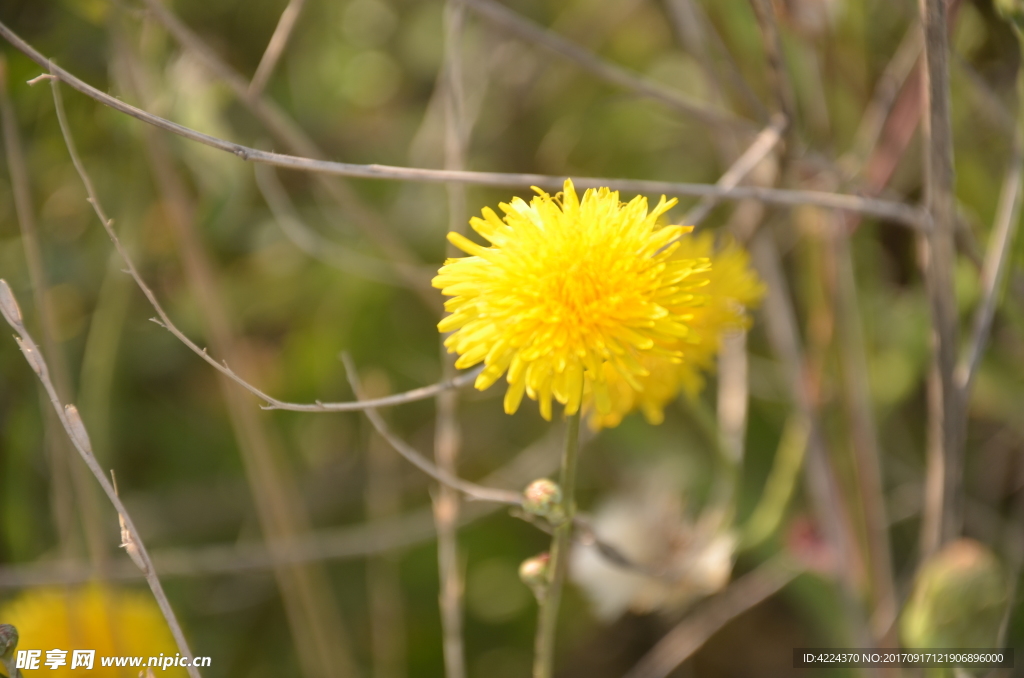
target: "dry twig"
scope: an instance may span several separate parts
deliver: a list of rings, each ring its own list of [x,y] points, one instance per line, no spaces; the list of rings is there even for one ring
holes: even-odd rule
[[[198,669],[191,665],[192,654],[175,614],[167,598],[147,550],[126,509],[93,454],[87,431],[76,407],[71,404],[63,405],[52,382],[46,361],[39,348],[24,326],[18,304],[6,281],[0,278],[0,311],[7,322],[18,335],[16,340],[27,362],[39,378],[60,422],[80,456],[101,486],[117,512],[122,525],[123,545],[145,577],[182,655],[190,659],[188,671],[191,678],[201,678]],[[67,126],[61,110],[60,115],[62,128]]]
[[[980,276],[982,291],[982,298],[975,312],[971,337],[965,353],[957,366],[955,376],[965,410],[981,358],[987,344],[998,300],[1008,270],[1012,242],[1019,226],[1022,202],[1020,193],[1022,177],[1024,170],[1024,71],[1018,75],[1018,119],[1008,168],[1001,189],[995,219]]]
[[[133,278],[159,317],[153,321],[166,329],[187,347],[220,373],[266,403],[263,409],[277,409],[308,412],[333,412],[356,411],[370,407],[384,407],[402,404],[430,398],[445,390],[463,387],[473,382],[482,368],[476,369],[445,381],[386,397],[359,402],[318,402],[311,404],[289,403],[270,396],[239,376],[224,362],[219,361],[210,356],[205,348],[201,348],[179,329],[170,318],[151,289],[141,276],[131,257],[114,230],[113,221],[101,216],[101,222],[126,266],[126,271]],[[95,193],[90,183],[86,185],[90,196],[89,201],[97,209]]]
[[[258,93],[251,92],[249,83],[200,38],[158,0],[144,0],[150,13],[181,46],[227,85],[243,106],[283,145],[296,155],[318,159],[324,158],[325,154],[284,110]],[[399,277],[404,278],[410,288],[424,305],[436,313],[441,313],[441,304],[436,294],[419,274],[419,261],[400,239],[395,237],[386,223],[369,207],[351,187],[334,176],[315,174],[314,178],[330,197],[352,218],[353,222],[374,245],[382,252]]]
[[[787,125],[786,117],[777,114],[768,126],[761,131],[750,145],[719,179],[715,186],[724,189],[730,189],[736,187],[778,144]],[[720,198],[708,195],[704,197],[685,214],[682,223],[686,225],[698,225],[720,201]]]
[[[535,174],[461,171],[403,167],[375,164],[365,165],[319,160],[313,158],[268,152],[238,144],[202,133],[125,103],[89,85],[65,70],[55,66],[52,73],[71,87],[101,103],[148,124],[220,150],[234,154],[246,161],[263,163],[296,170],[372,179],[385,179],[434,183],[460,182],[471,185],[517,187],[536,187],[549,190],[561,190],[565,178]],[[708,184],[604,178],[581,177],[573,181],[579,189],[607,187],[625,192],[699,197],[712,196],[727,200],[752,199],[767,203],[789,206],[807,204],[833,209],[855,212],[898,223],[919,231],[927,231],[931,228],[928,216],[916,207],[897,202],[853,195],[800,190],[766,188],[754,186],[738,186],[727,189]],[[49,69],[48,59],[0,22],[0,35],[42,67]]]
[[[442,484],[434,498],[434,514],[438,538],[439,603],[443,637],[442,644],[446,678],[465,678],[466,664],[463,634],[463,596],[464,586],[458,546],[458,519],[461,508],[460,496],[456,490]],[[443,90],[445,115],[444,153],[446,169],[464,170],[469,131],[466,119],[463,71],[463,33],[465,18],[464,0],[446,0],[444,10],[444,63],[436,85]],[[461,428],[458,416],[458,391],[448,390],[438,394],[436,401],[434,456],[438,468],[454,476],[461,445]],[[451,231],[464,234],[466,230],[466,187],[458,182],[445,185],[448,200],[449,226]],[[445,349],[443,335],[438,343],[445,377],[452,378],[457,374],[454,357]],[[459,256],[457,249],[449,242],[447,256]]]
[[[281,56],[282,55],[303,8],[306,0],[290,0],[280,17],[278,22],[250,83],[247,91],[248,97],[257,98],[261,95]]]
[[[932,219],[933,226],[925,240],[926,248],[925,272],[932,315],[932,336],[933,360],[929,377],[928,400],[928,457],[926,507],[922,528],[922,554],[929,555],[960,532],[962,520],[962,448],[964,441],[960,391],[954,377],[957,355],[957,316],[953,283],[955,210],[953,150],[948,60],[947,0],[919,0],[925,35],[926,115],[921,123],[924,134],[925,202]]]
[[[650,98],[696,119],[705,124],[731,131],[746,131],[752,128],[751,123],[725,111],[712,108],[677,91],[663,86],[615,64],[605,61],[584,48],[525,18],[494,0],[462,0],[470,10],[502,30],[574,62],[588,72],[605,81],[644,97]]]
[[[440,468],[392,432],[382,418],[376,408],[371,405],[366,405],[362,409],[379,434],[400,454],[422,471],[442,484],[457,490],[476,500],[494,502],[518,506],[522,504],[522,497],[520,493],[484,487],[458,477],[446,470]],[[347,354],[343,354],[342,358],[352,390],[359,400],[362,396],[362,389],[356,368]]]

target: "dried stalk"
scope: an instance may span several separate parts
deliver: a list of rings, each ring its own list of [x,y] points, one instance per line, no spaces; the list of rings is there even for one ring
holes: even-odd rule
[[[925,94],[927,114],[922,121],[924,157],[924,183],[925,205],[932,218],[933,227],[923,242],[926,250],[925,272],[932,315],[932,337],[933,359],[929,376],[928,403],[928,438],[926,504],[921,536],[922,555],[930,554],[960,533],[962,521],[962,463],[965,419],[961,411],[962,404],[954,373],[957,359],[957,317],[953,284],[955,211],[953,148],[951,121],[948,62],[947,0],[920,0],[919,4],[925,35]]]
[[[744,104],[762,120],[766,120],[770,117],[767,111],[743,76],[714,24],[709,20],[701,5],[693,0],[667,0],[667,9],[678,37],[684,48],[697,59],[705,73],[705,79],[709,88],[718,94],[719,102],[726,103],[721,84],[729,83],[740,96]],[[716,51],[724,65],[719,66],[713,57],[711,51]]]
[[[324,158],[325,154],[284,110],[271,101],[250,91],[248,82],[230,66],[158,0],[144,0],[150,13],[181,46],[227,85],[243,106],[285,147],[293,153],[310,158]],[[395,237],[386,223],[360,197],[349,185],[332,176],[317,173],[314,178],[330,197],[352,218],[353,222],[374,245],[380,249],[398,276],[404,279],[420,301],[433,312],[440,314],[442,305],[434,290],[421,278],[419,261],[400,239]]]
[[[386,424],[375,407],[367,405],[362,410],[380,435],[399,453],[419,469],[442,484],[459,491],[476,500],[493,502],[518,506],[522,504],[522,497],[520,493],[484,487],[457,477],[452,473],[439,467],[430,461],[414,448],[393,433]],[[356,368],[348,355],[343,353],[342,358],[352,390],[358,399],[362,399],[362,388]]]
[[[736,187],[778,144],[787,125],[786,118],[778,114],[767,127],[761,131],[750,145],[719,179],[715,186],[724,189],[731,189]],[[696,225],[703,221],[715,206],[720,202],[720,198],[708,195],[704,197],[685,214],[682,223],[686,225]]]
[[[266,85],[287,45],[290,37],[304,6],[306,0],[290,0],[280,17],[278,22],[250,83],[247,93],[250,98],[257,98],[261,96]]]
[[[402,593],[399,550],[378,554],[366,564],[366,583],[370,622],[370,643],[374,678],[403,678],[406,674],[406,627]],[[377,435],[370,432],[366,455],[367,477],[365,500],[368,527],[372,529],[377,523],[386,525],[401,514],[400,461]]]
[[[158,317],[153,321],[166,329],[194,353],[223,375],[266,403],[263,409],[277,409],[308,412],[333,412],[356,411],[371,407],[387,407],[431,398],[446,390],[460,388],[472,384],[482,369],[477,368],[461,375],[434,384],[393,395],[365,401],[304,404],[281,401],[265,393],[241,377],[230,368],[226,361],[220,362],[209,355],[207,349],[198,346],[174,324],[151,289],[141,276],[131,257],[114,230],[111,222],[104,221],[103,225],[124,263],[128,272],[156,312]]]
[[[853,535],[847,510],[842,501],[834,469],[828,456],[814,404],[806,382],[803,353],[794,312],[772,234],[762,231],[752,240],[751,251],[754,264],[765,283],[768,291],[761,315],[764,320],[770,345],[782,363],[794,405],[808,428],[808,447],[805,466],[805,483],[817,518],[834,555],[843,594],[844,610],[858,641],[867,643],[862,612],[856,602],[857,565],[862,559]]]
[[[197,230],[193,201],[163,137],[147,127],[143,136],[144,148],[174,236],[187,282],[197,302],[202,319],[215,350],[222,355],[236,355],[245,373],[254,370],[244,343],[238,339],[218,287],[216,269]],[[272,436],[272,431],[246,397],[224,377],[219,382],[252,495],[259,499],[254,503],[261,534],[284,545],[309,529],[305,507],[294,483],[292,471]],[[308,678],[325,678],[337,671],[354,676],[357,668],[348,648],[347,633],[325,572],[316,564],[275,566],[274,573],[303,674]],[[119,65],[123,71],[125,89],[140,99],[149,94],[145,72],[120,40]]]
[[[378,555],[429,541],[436,533],[431,507],[424,507],[393,518],[301,535],[285,549],[276,544],[263,542],[237,543],[186,549],[165,549],[154,553],[153,558],[163,576],[201,576],[269,569],[275,563],[295,563],[322,560],[344,560]],[[522,487],[536,478],[547,476],[557,468],[560,431],[556,429],[517,454],[513,459],[481,480],[480,486]],[[50,565],[11,565],[0,568],[0,588],[15,588],[85,582],[95,576],[95,570],[88,562],[76,561],[57,567]],[[490,515],[508,505],[503,503],[475,501],[466,504],[460,514],[460,527]],[[140,574],[132,567],[119,568],[115,566],[102,571],[105,577],[116,579],[134,579]]]
[[[567,58],[596,77],[641,96],[653,99],[707,125],[734,132],[750,130],[752,126],[750,122],[737,117],[729,112],[712,108],[677,91],[651,81],[638,74],[600,58],[584,48],[525,18],[494,0],[463,0],[469,9],[498,28],[521,39],[537,45],[557,55]]]
[[[438,539],[439,604],[443,637],[442,645],[446,678],[464,678],[466,674],[465,650],[463,636],[463,597],[464,585],[458,547],[458,520],[460,509],[459,491],[442,484],[434,499],[434,513]],[[446,0],[444,10],[444,34],[445,60],[437,85],[443,89],[445,116],[445,169],[464,170],[468,131],[466,122],[463,77],[462,37],[465,15],[464,0]],[[454,476],[461,445],[461,428],[458,416],[458,391],[448,390],[438,394],[436,401],[436,420],[434,444],[434,455],[438,468]],[[462,234],[466,231],[466,193],[464,184],[450,183],[445,185],[448,202],[449,230]],[[439,345],[445,378],[451,379],[457,374],[454,359],[444,347],[444,336]],[[448,243],[448,256],[459,256],[457,248]]]
[[[0,54],[0,120],[13,200],[42,339],[46,354],[53,364],[54,380],[58,394],[65,399],[70,399],[71,390],[66,363],[55,339],[56,322],[51,305],[47,303],[46,294],[49,286],[42,258],[29,182],[29,178],[15,113],[8,91],[6,59]],[[75,530],[75,490],[83,486],[78,482],[79,468],[71,464],[73,455],[65,437],[60,431],[60,422],[47,408],[45,392],[40,391],[40,401],[46,422],[44,442],[51,486],[50,495],[50,507],[63,557],[70,558],[73,554]],[[92,530],[88,530],[90,555],[98,553],[93,548]]]
[[[993,227],[981,272],[982,299],[975,312],[971,337],[965,353],[957,367],[955,378],[960,389],[966,415],[966,406],[982,355],[987,344],[997,304],[1007,273],[1012,245],[1020,221],[1021,205],[1021,183],[1024,170],[1024,67],[1018,73],[1018,105],[1017,120],[1011,156],[1001,189]]]
[[[268,152],[238,144],[202,133],[152,114],[123,102],[85,83],[67,71],[55,66],[53,74],[74,89],[111,108],[166,131],[235,155],[247,161],[263,163],[296,170],[372,179],[384,179],[438,183],[459,182],[471,185],[515,187],[536,187],[549,190],[561,190],[565,178],[534,174],[460,171],[401,167],[376,164],[365,165],[319,160],[313,158]],[[898,223],[923,233],[930,229],[930,219],[922,210],[899,202],[824,192],[744,186],[726,189],[709,184],[583,177],[573,180],[578,188],[608,187],[625,192],[699,197],[712,196],[727,200],[754,200],[777,205],[811,205],[863,214]],[[41,66],[50,69],[48,60],[0,22],[0,36]]]
[[[188,672],[191,678],[201,678],[198,669],[191,665],[192,653],[156,573],[156,569],[131,518],[103,470],[96,461],[85,425],[74,404],[63,405],[52,381],[46,361],[38,346],[23,325],[20,309],[14,296],[6,282],[0,278],[0,312],[18,335],[16,339],[27,362],[39,378],[58,418],[68,437],[116,510],[121,522],[124,547],[132,560],[145,577],[182,655],[189,658]],[[62,129],[67,135],[67,126],[62,109],[58,109]],[[80,168],[76,153],[71,151],[76,168]]]
[[[873,412],[863,329],[861,322],[849,235],[841,221],[831,229],[831,244],[835,260],[837,333],[847,412],[862,512],[866,531],[867,553],[874,607],[871,622],[874,638],[885,639],[899,612],[889,538],[889,523],[886,507],[881,465],[882,452]]]
[[[856,171],[861,171],[871,154],[877,147],[887,120],[901,90],[912,74],[915,67],[919,62],[923,39],[920,24],[915,23],[907,31],[893,56],[889,61],[878,80],[871,98],[862,116],[850,148],[840,161],[840,165],[853,165]]]
[[[777,109],[790,121],[796,123],[796,110],[794,93],[784,61],[781,42],[773,5],[771,0],[749,0],[759,25],[765,55],[768,67],[768,79]]]

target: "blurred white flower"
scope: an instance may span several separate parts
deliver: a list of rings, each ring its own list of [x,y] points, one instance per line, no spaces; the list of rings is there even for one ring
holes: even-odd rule
[[[591,517],[591,526],[601,541],[615,548],[638,568],[631,568],[611,562],[595,546],[576,543],[570,563],[570,576],[586,593],[598,618],[610,622],[628,610],[640,614],[662,611],[672,612],[723,588],[729,582],[737,541],[735,534],[723,528],[720,514],[705,513],[695,521],[686,514],[679,482],[662,467],[651,472],[633,487],[606,500]]]

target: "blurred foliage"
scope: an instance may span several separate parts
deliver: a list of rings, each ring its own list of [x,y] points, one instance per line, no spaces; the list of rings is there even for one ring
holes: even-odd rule
[[[90,209],[59,134],[48,87],[26,85],[41,69],[4,43],[10,89],[24,145],[60,347],[71,369],[74,393],[103,466],[115,469],[123,497],[152,551],[258,540],[260,524],[215,372],[149,319],[154,313],[130,281]],[[394,392],[437,381],[443,372],[434,311],[405,286],[372,280],[304,253],[282,231],[256,186],[251,167],[236,157],[177,138],[166,138],[191,200],[203,246],[216,264],[216,283],[256,372],[245,376],[283,401],[350,400],[340,351]],[[742,148],[742,140],[718,134],[651,101],[635,98],[469,15],[464,34],[466,110],[473,123],[466,166],[476,170],[714,182]],[[441,168],[444,157],[444,107],[437,84],[444,53],[441,0],[309,0],[266,91],[333,160]],[[865,220],[851,240],[898,587],[907,593],[915,570],[924,466],[929,317],[914,235],[899,225]],[[0,20],[44,53],[94,86],[202,131],[246,144],[282,150],[241,103],[133,0],[4,0]],[[787,0],[779,3],[785,61],[793,79],[798,114],[790,150],[834,163],[848,151],[879,78],[917,14],[916,3],[881,0]],[[1009,155],[1016,105],[1017,40],[989,0],[963,1],[952,32],[952,87],[958,200],[975,253],[984,250]],[[970,403],[965,534],[985,543],[1008,564],[1015,560],[1024,498],[1024,316],[1021,278],[1012,275]],[[145,149],[143,124],[65,90],[70,123],[99,194],[153,289],[184,332],[206,346],[205,324]],[[674,88],[753,118],[760,110],[728,79],[708,79],[696,54],[680,46],[666,0],[516,0],[506,5],[615,62]],[[528,675],[536,606],[515,573],[520,562],[546,548],[548,536],[500,511],[460,531],[466,581],[466,641],[470,678]],[[52,509],[55,490],[45,453],[47,433],[36,380],[11,340],[0,341],[0,564],[44,563],[67,551],[86,558],[81,538],[61,547]],[[284,607],[269,571],[165,579],[196,654],[214,657],[207,677],[294,675],[298,667]],[[859,534],[862,522],[832,314],[834,293],[819,211],[768,209],[762,221],[775,232],[809,350],[824,433]],[[808,575],[724,629],[691,662],[698,675],[787,674],[792,647],[857,645],[840,612],[847,603],[829,576]],[[688,407],[668,408],[664,424],[653,428],[635,414],[586,445],[581,467],[579,506],[589,510],[668,460],[682,477],[678,503],[692,516],[708,499],[718,468],[714,450]],[[366,521],[371,428],[358,414],[261,413],[279,440],[316,530]],[[619,676],[670,627],[672,615],[627,616],[609,625],[599,622],[578,590],[569,587],[558,644],[563,676]],[[787,384],[758,318],[749,337],[751,405],[736,512],[744,520],[757,504],[791,410]],[[285,0],[177,0],[167,5],[239,73],[254,73]],[[355,191],[429,271],[442,263],[449,220],[444,186],[353,179]],[[482,394],[466,391],[460,405],[463,444],[458,473],[474,480],[499,467],[549,430],[534,407],[503,415],[497,386]],[[435,546],[427,543],[398,552],[407,675],[443,675]],[[772,100],[758,25],[748,2],[699,2],[709,24],[700,30],[714,63],[729,56],[763,108]],[[277,174],[309,229],[357,256],[384,257],[309,175],[281,171]],[[328,561],[332,593],[347,625],[356,662],[367,676],[373,663],[368,584],[376,559]],[[10,282],[37,337],[39,327],[6,164],[0,164],[0,275]],[[423,451],[432,449],[435,406],[426,400],[387,411],[395,430]],[[977,259],[965,245],[955,272],[962,334],[967,337],[979,292]],[[430,482],[405,464],[388,479],[405,511],[430,505]],[[886,191],[916,201],[921,190],[920,148],[915,136]],[[800,490],[781,534],[739,560],[735,573],[750,570],[776,550],[792,548],[788,520],[807,513]],[[467,189],[471,214],[528,190]],[[116,514],[103,507],[107,554],[119,559]],[[143,80],[142,97],[127,81],[118,54],[126,56]],[[737,209],[725,204],[701,228],[723,229]],[[1021,644],[1024,621],[1015,607],[1006,645]],[[713,376],[701,402],[713,408],[716,385]],[[1019,272],[1022,248],[1015,246],[1010,263]],[[784,176],[793,186],[814,177]]]

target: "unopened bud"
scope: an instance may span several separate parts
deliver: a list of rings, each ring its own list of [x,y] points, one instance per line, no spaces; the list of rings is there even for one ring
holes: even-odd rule
[[[14,626],[7,624],[0,624],[0,659],[7,660],[13,656],[19,640],[19,636],[17,630]]]
[[[548,553],[543,553],[525,560],[521,564],[519,568],[519,575],[521,580],[531,589],[538,600],[542,599],[546,593],[549,582],[549,565],[550,557]]]
[[[561,510],[562,492],[558,484],[548,479],[539,479],[532,482],[523,492],[523,509],[531,514],[547,518],[559,517]]]
[[[959,539],[950,543],[926,562],[919,571],[911,597],[904,610],[901,621],[901,633],[906,646],[925,648],[967,647],[991,647],[996,642],[1007,600],[1007,582],[1001,566],[992,552],[980,543],[969,539]]]
[[[8,284],[4,279],[0,279],[0,311],[6,320],[12,327],[17,328],[22,326],[22,316],[20,308],[14,295]]]
[[[79,448],[87,452],[91,453],[92,451],[90,439],[86,428],[80,414],[75,405],[69,404],[64,407],[69,426],[70,432],[75,442]]]

